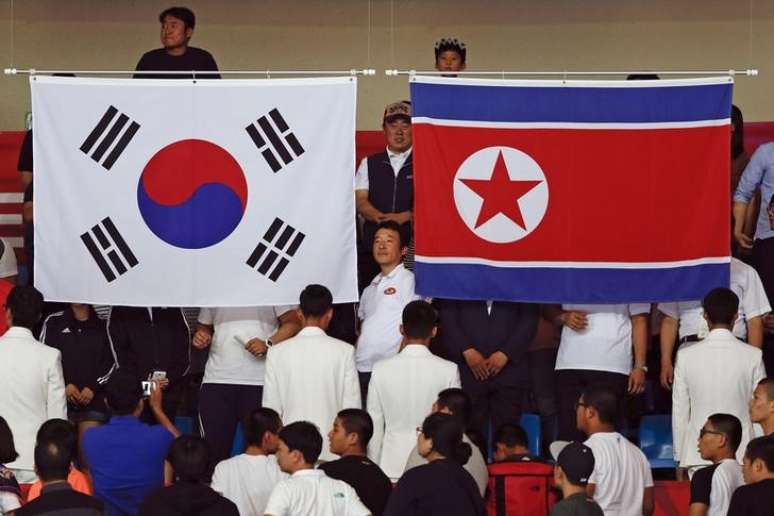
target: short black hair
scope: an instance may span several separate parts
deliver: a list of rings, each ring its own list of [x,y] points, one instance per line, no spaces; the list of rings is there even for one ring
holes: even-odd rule
[[[276,434],[280,431],[282,424],[279,414],[273,409],[266,407],[260,407],[253,410],[244,418],[243,427],[245,439],[245,443],[249,446],[261,446],[264,434],[268,432]]]
[[[421,430],[425,437],[433,441],[432,449],[443,456],[456,462],[462,465],[466,464],[472,453],[472,448],[469,444],[462,441],[464,430],[462,423],[458,418],[444,413],[434,413],[424,419]]]
[[[339,411],[337,415],[346,433],[357,433],[360,446],[365,450],[373,435],[373,422],[371,417],[366,410],[351,408]]]
[[[13,434],[6,420],[0,415],[0,464],[7,464],[16,460],[19,456],[15,449]]]
[[[322,437],[318,429],[313,423],[306,421],[298,421],[284,427],[279,434],[279,439],[284,442],[290,451],[296,450],[302,453],[306,463],[312,465],[317,461],[322,450]]]
[[[405,247],[408,240],[406,233],[405,235],[404,225],[402,225],[393,220],[387,220],[379,223],[376,228],[374,234],[380,230],[383,229],[391,230],[397,232],[399,236],[399,245],[401,248]]]
[[[715,324],[731,325],[735,316],[738,312],[739,306],[739,298],[733,291],[727,288],[719,287],[711,290],[703,299],[702,304],[705,313],[710,323]]]
[[[36,437],[36,442],[56,442],[69,450],[72,456],[76,456],[78,443],[76,427],[70,421],[56,418],[45,421],[38,430]]]
[[[595,408],[601,423],[616,425],[618,421],[620,409],[620,401],[619,397],[613,389],[608,384],[592,384],[585,389],[582,395],[583,402],[586,406]]]
[[[44,302],[42,294],[32,286],[15,286],[10,292],[6,301],[6,307],[11,313],[13,325],[33,330],[41,318],[41,314]]]
[[[194,483],[202,482],[209,477],[210,452],[208,444],[203,438],[193,435],[181,435],[174,440],[170,446],[167,458],[174,471],[176,477],[182,480]]]
[[[761,380],[758,384],[760,386],[765,390],[766,396],[769,401],[774,401],[774,377],[768,377]]]
[[[464,426],[469,425],[472,412],[472,402],[469,394],[459,388],[448,388],[443,390],[438,394],[437,403],[438,407],[448,409],[453,415],[461,420]]]
[[[732,104],[731,111],[731,124],[733,128],[733,131],[731,135],[731,158],[734,159],[744,152],[744,120],[742,112],[738,106]]]
[[[300,293],[300,309],[305,317],[322,317],[328,310],[332,308],[333,300],[330,290],[325,286],[317,284],[310,284]]]
[[[119,371],[112,374],[105,387],[106,400],[110,408],[115,415],[128,415],[133,413],[143,396],[141,381],[138,377],[129,373]]]
[[[517,446],[521,446],[527,448],[529,447],[528,436],[525,430],[520,425],[507,423],[500,426],[496,431],[493,438],[493,443],[500,443],[510,448]]]
[[[403,309],[402,316],[403,331],[406,337],[418,339],[426,339],[432,337],[432,332],[438,323],[438,313],[430,304],[422,300],[416,300],[407,304]]]
[[[708,416],[708,420],[716,431],[721,433],[726,436],[729,448],[731,452],[736,453],[742,439],[742,425],[738,418],[730,414],[719,413]]]
[[[769,435],[750,440],[746,449],[745,456],[751,462],[758,459],[762,460],[769,472],[774,472],[774,436]]]
[[[74,456],[69,448],[62,443],[55,440],[37,441],[34,450],[34,458],[37,474],[43,482],[57,480],[66,480],[69,474]]]
[[[435,60],[437,61],[442,53],[450,50],[456,52],[460,57],[462,63],[466,63],[466,44],[456,38],[448,38],[444,37],[437,41],[434,47]]]
[[[165,16],[169,16],[182,20],[186,28],[195,29],[195,15],[193,11],[186,7],[179,7],[175,6],[166,9],[159,14],[159,22],[163,24]]]

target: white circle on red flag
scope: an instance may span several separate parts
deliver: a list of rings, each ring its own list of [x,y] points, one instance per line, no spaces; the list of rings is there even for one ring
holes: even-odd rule
[[[540,166],[531,156],[515,148],[500,146],[495,146],[479,150],[469,156],[457,170],[453,185],[455,205],[466,226],[479,237],[492,243],[511,243],[524,238],[537,228],[546,213],[549,195],[547,180]],[[500,155],[506,169],[498,168]]]

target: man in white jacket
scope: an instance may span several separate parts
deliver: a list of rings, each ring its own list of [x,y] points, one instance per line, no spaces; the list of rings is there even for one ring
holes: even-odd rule
[[[758,382],[765,376],[761,350],[735,338],[731,331],[738,315],[739,297],[727,288],[716,288],[709,292],[703,301],[704,315],[711,330],[704,340],[684,346],[678,351],[673,386],[673,435],[675,460],[679,462],[678,476],[682,478],[682,471],[687,469],[690,475],[699,467],[711,464],[700,456],[696,445],[702,426],[709,416],[716,413],[732,414],[742,423],[742,440],[737,452],[740,463],[747,443],[752,436],[752,425],[748,410],[748,403]]]
[[[374,434],[368,446],[369,457],[377,463],[391,480],[395,481],[402,476],[408,458],[416,442],[416,430],[430,412],[439,392],[450,387],[460,387],[460,379],[457,365],[432,354],[428,347],[437,330],[438,314],[430,304],[424,301],[412,301],[403,310],[400,330],[403,337],[402,349],[396,356],[377,362],[374,366],[367,397],[367,409],[374,422]]]
[[[19,456],[17,460],[5,465],[13,471],[19,483],[29,483],[38,480],[34,471],[34,456],[35,436],[40,425],[48,419],[56,418],[67,419],[66,408],[65,388],[59,350],[42,344],[33,337],[32,330],[40,319],[43,302],[42,295],[32,286],[16,286],[7,297],[5,314],[10,329],[0,338],[0,415],[5,418],[12,431]]]
[[[331,291],[321,285],[308,285],[301,294],[299,310],[303,328],[296,336],[270,349],[267,353],[263,406],[276,410],[285,424],[306,420],[312,422],[320,429],[328,429],[338,412],[346,408],[361,408],[360,390],[355,362],[353,345],[328,336],[325,332],[333,316]],[[329,450],[327,433],[323,433],[325,443],[319,459],[325,461],[337,459]]]

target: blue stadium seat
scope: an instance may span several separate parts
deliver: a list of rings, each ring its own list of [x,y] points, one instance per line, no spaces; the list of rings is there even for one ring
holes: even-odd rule
[[[528,438],[528,447],[531,455],[540,456],[541,450],[541,424],[539,415],[530,413],[525,413],[521,415],[520,424],[527,434]]]
[[[231,453],[231,457],[238,455],[243,453],[245,449],[245,442],[244,435],[241,423],[237,425],[232,446]]]
[[[186,435],[193,434],[193,421],[191,417],[181,416],[177,416],[174,422],[175,426],[182,434]]]
[[[639,434],[639,439],[640,447],[644,453],[648,460],[652,469],[661,469],[674,468],[676,464],[673,458],[673,444],[671,415],[666,414],[662,415],[648,415],[643,417],[640,423]]]

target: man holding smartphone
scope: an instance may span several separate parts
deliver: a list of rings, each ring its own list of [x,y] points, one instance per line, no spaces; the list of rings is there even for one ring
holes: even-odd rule
[[[265,355],[269,347],[294,336],[301,328],[295,306],[267,306],[263,307],[232,307],[202,308],[199,314],[198,326],[193,338],[193,346],[199,349],[210,348],[199,398],[200,429],[211,448],[213,464],[228,458],[238,423],[252,410],[260,406],[262,402],[265,368]]]

